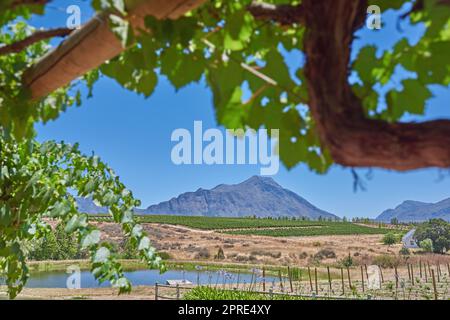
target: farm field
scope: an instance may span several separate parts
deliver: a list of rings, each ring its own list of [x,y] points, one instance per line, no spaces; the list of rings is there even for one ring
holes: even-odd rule
[[[389,232],[389,229],[376,226],[364,226],[348,222],[332,221],[321,221],[305,220],[275,219],[235,218],[213,217],[201,217],[162,215],[139,215],[138,218],[139,222],[143,223],[162,224],[180,226],[203,230],[212,230],[232,234],[248,234],[270,236],[308,236],[331,235],[383,234]],[[90,216],[94,221],[105,222],[112,221],[109,216],[102,215]]]
[[[342,235],[375,234],[383,234],[388,232],[391,230],[385,229],[358,225],[350,223],[336,223],[330,223],[321,226],[299,227],[291,227],[279,229],[244,229],[229,231],[223,231],[228,234],[253,235],[279,237],[317,236],[326,235]]]

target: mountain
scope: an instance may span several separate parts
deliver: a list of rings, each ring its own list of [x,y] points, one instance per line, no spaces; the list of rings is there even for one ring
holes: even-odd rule
[[[392,218],[397,218],[399,222],[419,222],[426,221],[433,218],[440,218],[450,222],[450,198],[449,198],[436,203],[427,203],[409,200],[405,201],[394,209],[389,209],[380,214],[375,220],[386,222],[390,222]]]
[[[135,212],[141,214],[164,214],[173,215],[242,217],[242,216],[273,217],[307,217],[311,219],[318,219],[319,217],[336,219],[338,217],[333,214],[319,209],[292,191],[283,188],[271,178],[267,177],[254,176],[241,183],[233,185],[221,184],[210,190],[200,189],[194,192],[190,192],[184,193],[175,198],[149,207],[145,209],[135,209]],[[90,198],[77,198],[78,208],[80,212],[95,214],[102,214],[108,212],[107,208],[96,206]]]
[[[151,206],[139,212],[146,214],[164,214],[179,215],[202,216],[221,216],[234,217],[251,216],[255,215],[258,217],[307,217],[311,219],[326,218],[338,218],[335,215],[319,209],[295,193],[282,187],[271,178],[267,177],[254,176],[241,183],[233,185],[229,185],[221,184],[210,190],[200,189],[194,192],[183,193],[176,198]]]

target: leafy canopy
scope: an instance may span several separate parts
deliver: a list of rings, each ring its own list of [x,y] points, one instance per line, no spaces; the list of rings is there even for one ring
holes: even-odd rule
[[[257,20],[247,9],[250,0],[220,0],[208,1],[198,9],[175,21],[159,21],[151,17],[145,19],[146,30],[133,32],[123,17],[126,13],[124,0],[92,0],[94,10],[116,10],[110,21],[113,30],[129,49],[122,54],[70,84],[39,100],[32,100],[22,81],[23,72],[51,49],[47,41],[38,42],[17,53],[0,55],[0,270],[6,278],[10,296],[14,298],[27,280],[26,255],[23,247],[26,240],[43,238],[50,230],[47,222],[49,218],[61,220],[68,234],[76,234],[80,245],[91,253],[92,271],[99,281],[109,280],[123,292],[129,290],[130,286],[107,244],[100,244],[100,232],[89,224],[88,217],[77,212],[74,196],[93,197],[98,204],[109,207],[115,222],[120,223],[126,236],[150,266],[162,266],[140,226],[134,222],[131,209],[139,204],[110,168],[96,157],[82,155],[76,146],[53,142],[37,143],[34,139],[34,123],[54,120],[69,107],[83,103],[80,88],[87,86],[90,93],[99,76],[113,77],[123,87],[148,97],[152,94],[159,78],[165,75],[177,90],[203,79],[211,90],[218,123],[229,128],[255,128],[280,129],[280,159],[289,168],[302,162],[317,173],[325,173],[333,162],[327,151],[321,144],[308,108],[308,96],[303,64],[294,72],[287,65],[284,52],[294,52],[302,60],[303,38],[306,31],[302,24],[280,25],[274,22]],[[367,46],[358,53],[351,66],[359,78],[352,89],[362,101],[368,117],[394,121],[406,114],[423,114],[426,102],[431,96],[430,85],[448,86],[450,82],[450,21],[449,6],[438,6],[438,0],[427,0],[423,9],[412,12],[407,19],[412,24],[421,24],[425,31],[419,41],[413,44],[403,39],[379,56],[375,47]],[[45,5],[12,5],[16,0],[7,0],[0,3],[0,42],[7,45],[26,38],[35,30],[27,23],[32,14],[44,14]],[[402,85],[382,94],[378,87],[388,84],[399,67],[411,72],[412,76],[402,81]],[[383,10],[400,9],[406,0],[380,0],[370,2],[381,6]],[[301,1],[267,0],[272,4],[297,4]]]

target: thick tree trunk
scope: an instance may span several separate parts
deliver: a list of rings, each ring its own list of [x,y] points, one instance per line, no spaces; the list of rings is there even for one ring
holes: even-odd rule
[[[341,0],[328,1],[314,0],[303,0],[302,4],[306,18],[307,33],[304,42],[307,59],[306,74],[308,89],[310,98],[309,105],[322,142],[329,150],[335,162],[345,166],[360,167],[378,167],[403,171],[427,167],[450,168],[450,121],[443,120],[420,123],[390,123],[366,118],[360,101],[354,94],[348,82],[350,54],[354,31],[363,25],[366,15],[367,1]]]
[[[91,70],[99,66],[106,61],[113,58],[125,50],[118,38],[109,28],[107,13],[101,13],[91,20],[79,30],[74,32],[57,48],[45,56],[24,74],[24,84],[30,91],[33,99],[38,99],[67,84]],[[160,19],[175,19],[202,4],[205,0],[129,0],[129,13],[127,17],[134,28],[142,28],[145,16],[150,15]]]

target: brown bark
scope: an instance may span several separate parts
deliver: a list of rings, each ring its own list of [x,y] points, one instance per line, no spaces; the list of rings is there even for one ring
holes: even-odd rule
[[[402,171],[427,167],[450,167],[450,121],[442,120],[419,123],[390,123],[366,118],[360,101],[354,94],[348,82],[350,54],[354,31],[363,25],[366,15],[367,1],[341,0],[330,1],[304,0],[302,4],[305,11],[307,32],[304,43],[307,60],[305,72],[310,99],[309,106],[316,124],[321,141],[329,150],[335,162],[344,166],[361,167],[377,167]]]
[[[254,2],[246,8],[256,19],[263,20],[270,20],[281,24],[282,25],[291,25],[297,23],[303,23],[304,21],[303,9],[301,5],[291,5],[287,4],[279,5],[270,4],[262,2]]]
[[[101,13],[88,22],[80,29],[73,32],[63,43],[48,54],[25,72],[23,81],[25,86],[29,89],[32,99],[38,99],[67,84],[91,70],[98,67],[104,62],[113,58],[125,50],[118,38],[109,28],[108,19],[108,13]],[[205,0],[129,0],[125,3],[130,6],[127,18],[132,26],[138,29],[143,27],[145,16],[150,15],[160,19],[175,19],[202,4]]]
[[[23,50],[27,47],[39,41],[55,37],[62,37],[66,36],[74,30],[67,28],[56,28],[58,29],[44,30],[40,30],[35,32],[31,35],[22,40],[13,43],[8,45],[0,46],[0,55],[10,54],[13,53],[17,53]]]

